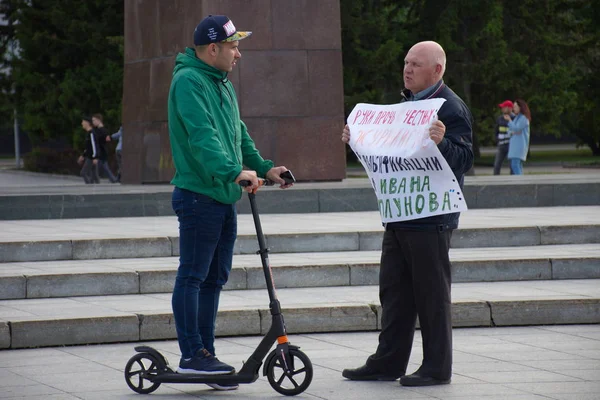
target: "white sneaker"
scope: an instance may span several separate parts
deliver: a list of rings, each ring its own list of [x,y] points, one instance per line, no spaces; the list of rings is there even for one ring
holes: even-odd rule
[[[225,384],[211,383],[207,383],[208,386],[216,390],[223,391],[233,390],[237,390],[240,386],[237,384]]]

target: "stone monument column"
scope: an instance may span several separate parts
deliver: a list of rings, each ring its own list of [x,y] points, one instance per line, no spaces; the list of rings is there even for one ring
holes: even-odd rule
[[[262,155],[290,168],[298,180],[309,181],[339,180],[345,178],[345,148],[339,137],[344,123],[340,6],[337,0],[125,0],[125,50],[123,112],[123,183],[157,183],[170,181],[174,173],[170,150],[167,120],[167,100],[175,56],[193,43],[193,31],[202,18],[209,14],[225,14],[233,21],[237,29],[254,31],[252,36],[240,42],[241,60],[230,75],[238,95],[241,115]]]

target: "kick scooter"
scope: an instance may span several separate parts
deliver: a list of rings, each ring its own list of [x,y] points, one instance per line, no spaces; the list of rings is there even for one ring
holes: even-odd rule
[[[260,255],[270,301],[269,307],[272,318],[271,327],[251,356],[237,373],[220,375],[179,374],[169,364],[166,358],[157,350],[149,346],[136,346],[135,349],[138,353],[131,357],[125,367],[124,374],[127,385],[134,391],[141,394],[148,394],[154,392],[163,383],[191,383],[244,384],[253,383],[258,379],[261,365],[266,357],[262,373],[267,376],[269,382],[273,389],[282,394],[291,396],[299,394],[306,390],[312,381],[313,369],[310,358],[297,347],[289,343],[280,304],[275,289],[268,257],[269,250],[266,245],[260,221],[254,192],[248,194],[258,240]],[[290,170],[280,175],[288,184],[296,182]],[[264,179],[259,179],[260,186],[265,185],[274,185],[272,181]],[[241,181],[240,186],[249,186],[250,181]],[[269,353],[270,348],[277,342],[276,348]]]

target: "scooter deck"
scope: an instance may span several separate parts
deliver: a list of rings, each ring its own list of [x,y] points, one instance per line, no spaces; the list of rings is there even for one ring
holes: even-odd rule
[[[235,373],[233,374],[215,375],[193,374],[188,374],[176,373],[169,368],[169,372],[162,372],[155,375],[145,377],[152,382],[163,383],[206,383],[229,384],[247,384],[255,382],[259,376],[258,374],[239,374]]]
[[[260,363],[255,367],[256,371],[254,373],[251,360],[244,365],[238,373],[215,375],[178,373],[173,369],[166,358],[157,350],[149,346],[136,346],[135,349],[138,353],[146,353],[153,357],[158,364],[159,371],[150,374],[146,373],[144,377],[152,382],[161,383],[251,383],[257,380],[259,376]]]

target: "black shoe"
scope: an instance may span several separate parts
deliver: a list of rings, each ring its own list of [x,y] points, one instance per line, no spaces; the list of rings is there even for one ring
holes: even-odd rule
[[[370,367],[369,368],[366,364],[356,369],[344,369],[342,372],[342,376],[350,380],[363,381],[393,381],[399,378],[399,376],[393,376],[387,375],[376,370]]]
[[[409,387],[418,386],[429,386],[438,385],[449,384],[451,380],[449,379],[440,379],[428,376],[421,375],[418,371],[410,375],[406,375],[400,378],[400,384],[403,386],[411,386]]]

